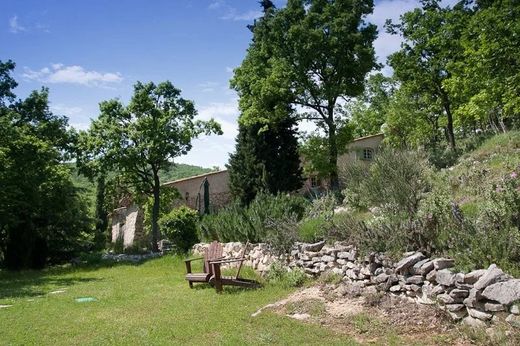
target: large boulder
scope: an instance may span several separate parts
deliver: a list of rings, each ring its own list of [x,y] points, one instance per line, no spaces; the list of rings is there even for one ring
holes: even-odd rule
[[[495,283],[490,285],[483,290],[482,296],[490,300],[496,301],[504,305],[508,305],[520,299],[520,279],[514,279],[508,281]]]
[[[505,281],[509,279],[510,277],[494,264],[491,264],[484,275],[481,276],[474,285],[474,288],[478,290],[482,290],[491,285],[495,283]]]

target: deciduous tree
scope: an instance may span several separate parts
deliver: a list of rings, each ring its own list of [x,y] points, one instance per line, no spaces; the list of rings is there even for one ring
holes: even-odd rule
[[[195,120],[196,110],[193,102],[181,97],[181,91],[173,86],[172,82],[167,81],[158,84],[138,82],[134,87],[134,93],[128,106],[123,105],[120,100],[110,100],[100,103],[100,116],[93,121],[88,132],[88,140],[92,142],[87,147],[91,150],[84,151],[82,160],[87,161],[91,159],[101,160],[109,167],[126,178],[138,192],[153,195],[152,224],[152,249],[157,252],[159,236],[158,219],[160,208],[160,184],[159,171],[171,165],[174,159],[187,153],[192,147],[192,140],[202,134],[222,133],[220,126],[212,119],[208,121]]]
[[[236,69],[232,84],[240,96],[241,122],[245,124],[258,122],[267,123],[277,119],[280,115],[285,116],[287,105],[302,108],[297,120],[307,119],[315,121],[326,130],[329,151],[327,156],[332,169],[329,174],[331,189],[338,190],[337,158],[338,154],[337,139],[337,122],[341,114],[337,112],[338,100],[355,96],[362,92],[365,75],[375,66],[374,50],[372,44],[376,36],[376,26],[366,23],[364,18],[373,11],[373,0],[338,0],[334,1],[316,0],[309,1],[297,0],[289,0],[285,8],[277,10],[271,8],[265,17],[254,26],[253,39],[243,63]],[[278,100],[272,112],[265,112],[266,106],[274,99]]]

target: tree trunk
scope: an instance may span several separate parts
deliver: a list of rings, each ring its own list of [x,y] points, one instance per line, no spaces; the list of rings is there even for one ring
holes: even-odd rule
[[[447,140],[451,150],[456,151],[456,145],[453,126],[453,115],[451,111],[451,105],[449,97],[447,93],[443,89],[439,84],[440,97],[441,97],[442,104],[447,116],[447,121],[446,134]]]
[[[152,212],[152,252],[158,252],[159,230],[158,222],[160,206],[160,181],[158,176],[158,172],[153,171],[154,179],[153,194],[154,200]]]
[[[455,138],[454,134],[453,123],[453,115],[452,115],[449,103],[444,102],[444,106],[447,116],[447,137],[450,148],[454,151],[456,148]]]
[[[108,228],[108,213],[105,206],[105,193],[106,185],[104,172],[98,176],[97,180],[96,193],[96,208],[95,212],[96,220],[96,227],[95,240],[94,238],[95,243],[98,248],[103,248],[108,238],[107,230]]]
[[[330,167],[329,180],[330,188],[332,192],[339,192],[339,183],[337,163],[338,151],[336,137],[336,127],[333,121],[327,121],[328,129],[328,133],[329,155],[329,161]],[[331,114],[331,118],[333,119]]]

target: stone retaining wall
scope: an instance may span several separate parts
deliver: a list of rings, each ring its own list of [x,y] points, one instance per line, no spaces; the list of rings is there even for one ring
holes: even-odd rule
[[[263,273],[269,270],[270,265],[276,261],[284,263],[288,270],[300,269],[312,276],[318,276],[325,272],[331,272],[341,276],[343,281],[348,285],[343,285],[346,294],[352,291],[364,291],[383,292],[394,295],[405,296],[419,304],[436,305],[443,310],[453,319],[474,327],[484,327],[499,320],[504,320],[516,327],[520,327],[520,279],[515,279],[493,264],[489,268],[476,270],[469,273],[453,272],[454,260],[447,258],[428,258],[420,252],[405,253],[402,259],[396,263],[383,253],[373,253],[367,256],[359,256],[355,248],[344,243],[336,242],[332,247],[321,242],[314,244],[296,244],[290,254],[279,256],[273,255],[266,244],[251,244],[246,254],[246,264]],[[223,243],[225,257],[238,257],[242,252],[244,244],[239,243]],[[202,253],[207,244],[196,244],[192,250],[197,253]]]

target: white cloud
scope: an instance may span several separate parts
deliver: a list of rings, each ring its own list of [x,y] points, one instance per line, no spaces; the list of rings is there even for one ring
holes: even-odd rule
[[[69,106],[59,103],[57,104],[52,104],[51,103],[50,108],[52,112],[60,115],[64,115],[70,118],[70,117],[75,116],[81,115],[85,112],[84,111],[81,107],[73,106]]]
[[[81,66],[76,65],[68,66],[61,64],[52,64],[51,67],[45,67],[37,71],[35,71],[25,67],[25,71],[22,76],[27,79],[48,83],[62,83],[77,84],[89,86],[103,86],[112,83],[120,83],[123,79],[122,75],[118,72],[114,73],[110,72],[105,73],[92,70],[93,71],[87,71]]]
[[[238,132],[238,118],[239,112],[237,102],[238,100],[234,99],[228,102],[216,103],[211,103],[207,106],[200,107],[198,113],[200,118],[204,120],[208,120],[211,118],[215,119],[221,125],[223,132],[223,137],[227,139],[234,140]]]
[[[235,145],[235,139],[238,133],[238,117],[239,113],[236,96],[225,102],[219,102],[211,103],[205,106],[200,106],[198,119],[207,120],[212,118],[221,125],[223,132],[223,136],[202,136],[201,138],[194,140],[192,149],[187,155],[177,158],[175,162],[193,164],[205,167],[219,166],[222,170],[229,159],[229,154],[234,151]]]
[[[223,7],[221,6],[226,6],[225,3],[225,1],[221,0],[215,0],[217,1],[213,1],[208,7],[208,9],[214,10]]]
[[[27,31],[26,27],[22,26],[18,21],[18,16],[16,15],[9,19],[9,30],[10,32],[15,34],[21,32]]]
[[[250,11],[240,13],[236,9],[232,8],[229,8],[226,14],[221,17],[221,19],[227,20],[240,21],[251,21],[258,18],[262,16],[262,11],[254,10],[248,10]]]
[[[243,21],[251,21],[262,16],[262,11],[258,10],[251,10],[244,12],[239,12],[236,8],[231,6],[224,0],[214,0],[208,7],[209,10],[217,10],[222,13],[225,13],[219,18],[224,20]]]

